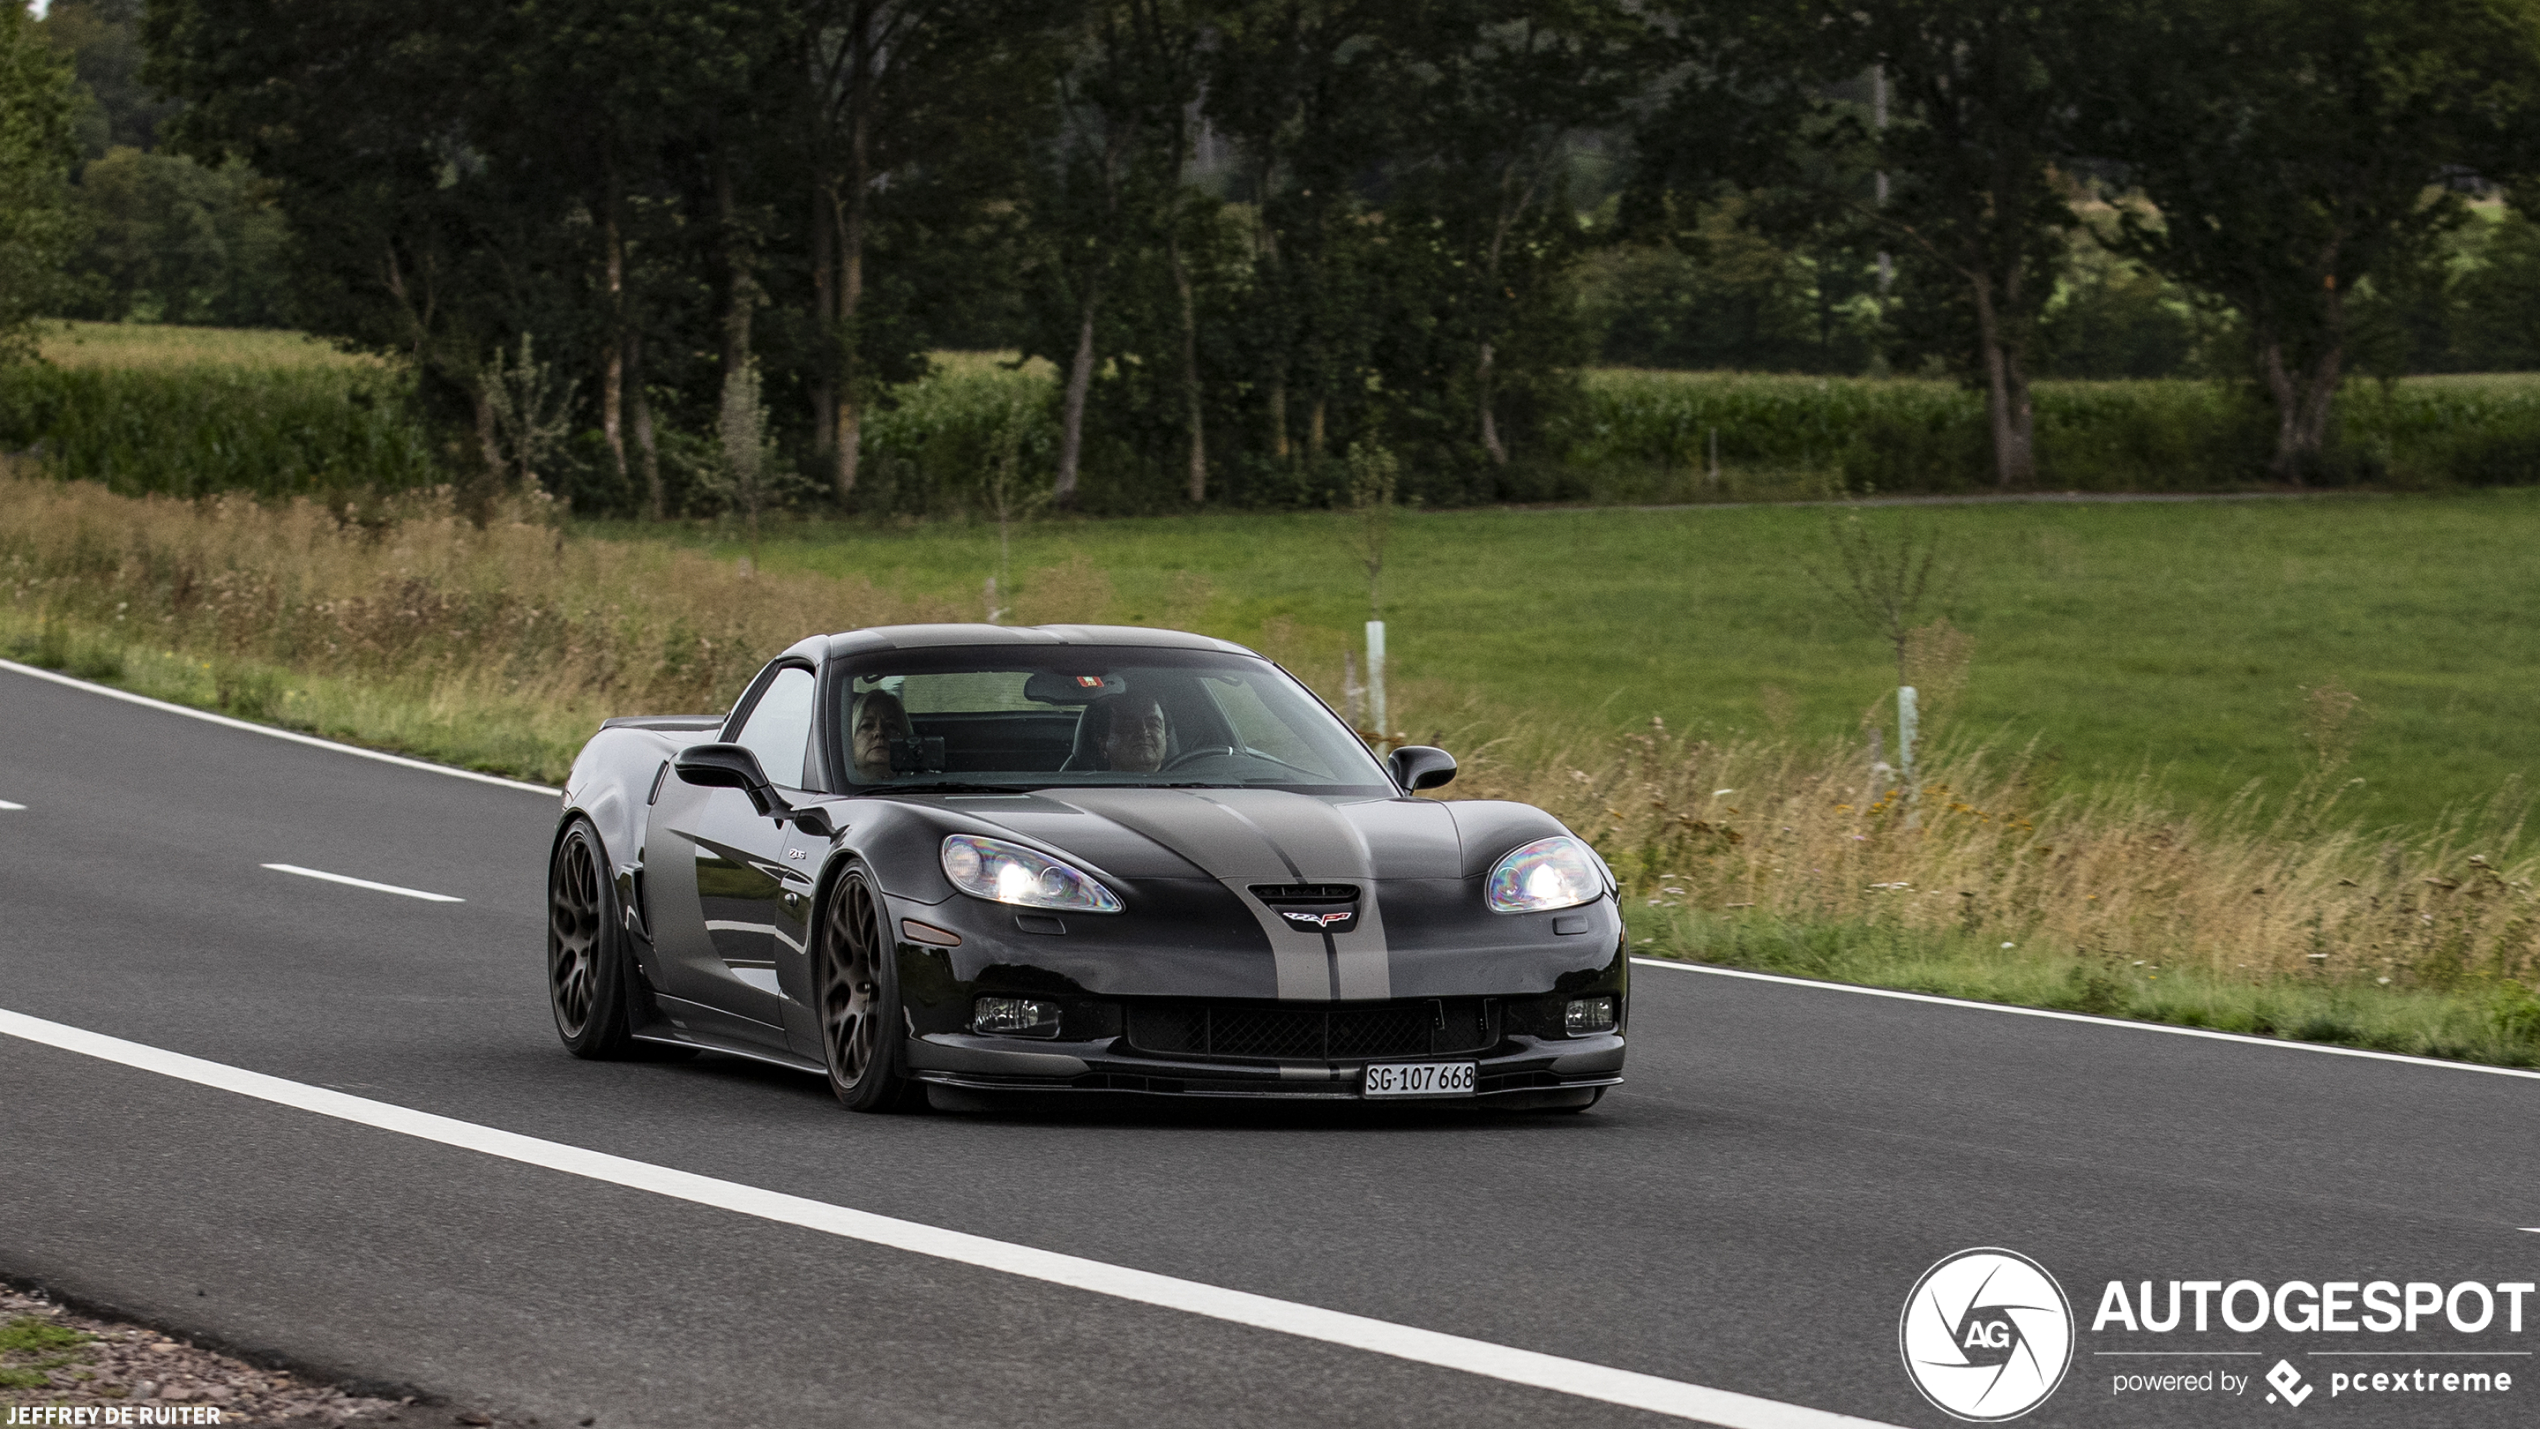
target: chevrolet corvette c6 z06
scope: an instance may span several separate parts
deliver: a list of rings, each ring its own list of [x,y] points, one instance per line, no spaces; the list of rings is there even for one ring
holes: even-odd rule
[[[872,628],[803,640],[765,666],[726,716],[609,719],[575,761],[550,857],[547,968],[554,1022],[567,1048],[584,1058],[718,1051],[822,1074],[847,1107],[870,1110],[1022,1092],[1477,1102],[1496,1106],[1585,1109],[1621,1078],[1629,1011],[1626,942],[1611,871],[1551,815],[1518,803],[1417,798],[1454,777],[1445,751],[1405,746],[1383,760],[1294,678],[1250,650],[1203,636],[1129,627],[940,625]]]

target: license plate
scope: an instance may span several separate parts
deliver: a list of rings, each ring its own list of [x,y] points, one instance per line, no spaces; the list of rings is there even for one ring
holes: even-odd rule
[[[1367,1097],[1425,1097],[1474,1095],[1476,1084],[1476,1063],[1444,1063],[1371,1064],[1365,1068],[1363,1094]]]

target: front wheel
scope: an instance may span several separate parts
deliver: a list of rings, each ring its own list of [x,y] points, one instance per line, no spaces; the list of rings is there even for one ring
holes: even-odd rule
[[[903,1022],[897,978],[896,952],[883,899],[868,869],[858,863],[843,873],[829,898],[818,945],[817,992],[827,1078],[841,1104],[855,1111],[888,1111],[912,1104],[917,1089],[903,1067]]]

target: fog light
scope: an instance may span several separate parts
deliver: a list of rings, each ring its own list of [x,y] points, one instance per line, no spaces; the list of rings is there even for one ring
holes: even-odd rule
[[[1565,1027],[1569,1035],[1577,1036],[1609,1031],[1616,1026],[1616,1004],[1614,998],[1609,995],[1570,1000],[1565,1008]]]
[[[1060,1005],[1054,1001],[988,996],[975,999],[973,1031],[983,1034],[1040,1037],[1058,1036],[1060,1021]]]

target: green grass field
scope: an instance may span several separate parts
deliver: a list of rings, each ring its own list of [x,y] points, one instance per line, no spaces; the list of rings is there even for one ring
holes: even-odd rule
[[[1863,517],[1883,530],[1904,519],[1935,535],[1960,573],[1947,613],[1975,638],[1969,682],[1947,722],[1956,737],[2037,745],[2064,782],[2152,775],[2187,800],[2220,801],[2254,778],[2281,789],[2303,771],[2305,688],[2339,684],[2362,697],[2349,808],[2372,821],[2424,820],[2540,769],[2534,701],[2540,629],[2527,614],[2540,590],[2540,491],[2510,490],[2449,495],[2123,504],[2037,504],[1869,509]],[[1864,712],[1895,683],[1884,644],[1843,615],[1805,569],[1832,561],[1826,509],[1788,508],[1418,512],[1401,517],[1385,581],[1394,672],[1416,720],[1504,726],[1512,718],[1605,731],[1663,718],[1675,729],[1856,738]],[[1303,514],[1035,524],[1015,528],[1012,559],[1017,613],[1183,624],[1268,649],[1328,688],[1365,612],[1366,588],[1332,515]],[[887,589],[979,605],[998,550],[994,525],[949,523],[871,529],[806,522],[772,527],[759,556],[765,567],[863,575]],[[738,555],[736,543],[690,526],[680,536]]]

